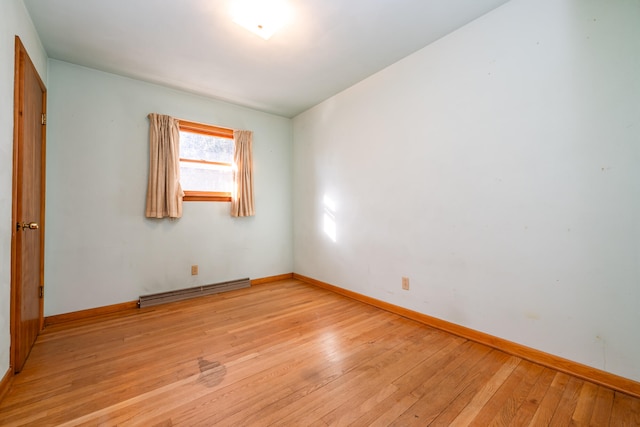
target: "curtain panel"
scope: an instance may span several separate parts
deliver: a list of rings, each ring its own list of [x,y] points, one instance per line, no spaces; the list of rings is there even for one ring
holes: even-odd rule
[[[182,200],[184,195],[180,183],[180,170],[179,151],[180,147],[179,126],[179,120],[169,116],[152,113],[148,115],[150,124],[149,133],[149,172],[146,205],[146,218],[180,218],[182,214]]]
[[[235,130],[234,134],[235,152],[234,150],[235,176],[235,190],[232,194],[231,209],[231,216],[236,217],[251,216],[255,216],[253,181],[253,171],[252,148],[253,132],[244,130]]]

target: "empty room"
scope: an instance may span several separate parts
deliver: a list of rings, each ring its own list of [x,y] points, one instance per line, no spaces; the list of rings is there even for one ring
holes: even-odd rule
[[[252,426],[397,425],[640,426],[640,1],[636,0],[258,0],[127,0],[0,0],[0,426],[221,425]]]

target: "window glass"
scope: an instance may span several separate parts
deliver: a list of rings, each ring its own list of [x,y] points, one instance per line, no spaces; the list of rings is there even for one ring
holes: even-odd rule
[[[233,168],[234,144],[232,130],[213,126],[181,121],[180,140],[180,160],[181,186],[185,194],[184,201],[230,201],[234,179]]]
[[[225,166],[185,162],[181,162],[180,177],[182,187],[184,191],[196,191],[201,192],[205,191],[222,192],[231,192],[233,188],[233,172],[229,166]]]
[[[233,163],[234,143],[232,139],[190,132],[180,131],[180,157],[182,158],[215,162]]]

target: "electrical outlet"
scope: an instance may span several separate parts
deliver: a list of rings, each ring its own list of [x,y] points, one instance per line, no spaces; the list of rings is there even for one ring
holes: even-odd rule
[[[407,277],[402,277],[402,289],[405,290],[409,290],[410,287],[409,282],[409,278]]]
[[[191,268],[191,275],[198,275],[198,265],[192,265]]]

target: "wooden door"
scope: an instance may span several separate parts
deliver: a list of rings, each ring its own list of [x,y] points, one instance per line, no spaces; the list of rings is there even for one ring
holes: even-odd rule
[[[19,372],[23,367],[38,334],[43,327],[44,261],[45,130],[46,118],[46,89],[19,38],[16,36],[14,119],[13,198],[12,269],[12,293],[11,312],[12,328],[11,341],[12,349],[11,353],[14,372]]]

